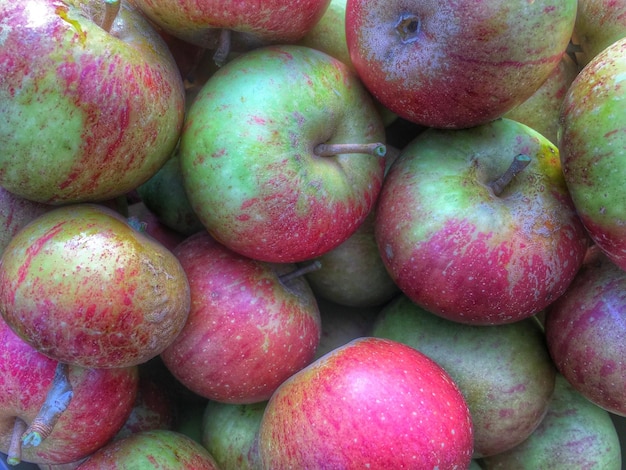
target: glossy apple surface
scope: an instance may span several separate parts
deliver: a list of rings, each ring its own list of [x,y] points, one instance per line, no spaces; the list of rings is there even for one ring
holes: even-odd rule
[[[381,103],[399,116],[428,127],[449,128],[470,127],[488,122],[499,117],[534,93],[557,65],[570,40],[576,15],[577,0],[541,0],[529,2],[503,2],[499,0],[472,2],[453,0],[348,0],[346,14],[346,37],[352,63],[367,87]]]
[[[310,468],[364,468],[379,469],[402,468],[467,468],[470,464],[473,439],[471,419],[466,403],[460,391],[443,369],[428,357],[408,346],[391,340],[370,337],[357,339],[327,354],[285,381],[277,390],[267,404],[259,429],[259,451],[263,469]]]
[[[165,43],[139,12],[124,1],[109,33],[100,27],[106,2],[84,0],[31,0],[15,3],[3,0],[0,4],[0,27],[3,31],[0,55],[0,74],[3,78],[0,94],[0,184],[9,191],[31,200],[59,204],[110,199],[132,190],[155,173],[171,154],[178,139],[183,122],[184,92],[180,73]]]
[[[626,179],[626,165],[623,149],[626,144],[626,137],[623,131],[626,125],[626,109],[621,105],[626,93],[622,82],[626,69],[626,38],[618,41],[599,54],[579,73],[569,89],[564,101],[561,113],[560,155],[565,180],[579,216],[594,242],[622,269],[626,269],[626,194],[623,189],[623,183]]]
[[[514,322],[539,312],[563,293],[580,267],[587,247],[587,236],[570,200],[560,167],[558,149],[543,136],[523,124],[508,119],[501,119],[485,125],[463,130],[426,130],[406,146],[387,174],[377,207],[376,235],[382,258],[394,280],[407,296],[427,310],[455,321],[477,324],[500,324]],[[509,168],[516,155],[527,155],[531,161],[498,195],[491,185]]]
[[[33,220],[12,239],[0,260],[0,310],[3,317],[18,335],[39,351],[59,361],[86,367],[122,367],[140,364],[157,355],[170,344],[185,324],[190,306],[189,286],[184,271],[175,256],[161,244],[133,229],[115,212],[94,204],[77,204],[57,208]]]
[[[209,79],[190,108],[181,140],[180,153],[183,180],[192,208],[212,236],[232,250],[250,258],[273,262],[299,262],[314,258],[337,246],[354,233],[373,207],[382,183],[385,161],[381,156],[353,153],[320,157],[316,152],[317,144],[367,144],[385,141],[384,127],[369,95],[355,75],[341,62],[322,52],[302,46],[289,45],[262,48],[242,55],[225,65]]]

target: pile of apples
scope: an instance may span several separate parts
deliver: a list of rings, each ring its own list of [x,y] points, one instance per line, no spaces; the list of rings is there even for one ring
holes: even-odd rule
[[[539,0],[524,2],[449,0],[282,0],[223,2],[212,0],[0,0],[0,451],[14,468],[67,469],[165,468],[172,469],[459,469],[622,468],[617,422],[626,415],[626,94],[626,0]]]

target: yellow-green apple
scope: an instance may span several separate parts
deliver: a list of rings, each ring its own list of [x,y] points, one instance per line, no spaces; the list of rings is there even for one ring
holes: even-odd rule
[[[451,0],[348,0],[346,14],[346,38],[352,62],[363,82],[373,95],[383,105],[400,116],[428,127],[451,128],[473,127],[497,118],[532,95],[558,64],[571,38],[576,15],[577,0],[542,0],[519,2],[504,2],[497,0],[474,2]]]
[[[571,384],[577,390],[593,403],[617,415],[626,416],[626,403],[623,398],[626,388],[626,365],[623,359],[626,352],[626,345],[623,340],[626,333],[626,324],[623,320],[622,312],[626,309],[626,272],[618,267],[599,251],[596,256],[585,263],[565,293],[547,309],[545,321],[546,340],[551,356],[558,369]]]
[[[109,209],[95,204],[82,203],[55,208],[33,220],[12,239],[0,260],[0,313],[15,332],[37,350],[59,361],[85,367],[122,367],[140,364],[156,356],[173,341],[185,324],[190,306],[189,286],[183,269],[175,256],[160,243],[132,228],[121,216]]]
[[[599,53],[607,47],[626,36],[626,0],[578,0],[577,15],[573,33],[575,43],[580,47],[581,51],[576,54],[576,59],[581,67],[585,66]]]
[[[160,168],[174,149],[182,127],[184,115],[184,90],[179,71],[165,43],[138,11],[123,3],[115,16],[115,1],[81,0],[30,0],[16,3],[4,0],[0,4],[0,23],[2,46],[0,54],[0,147],[0,186],[27,199],[58,204],[111,199],[126,193],[145,181]]]
[[[626,270],[626,194],[623,190],[623,183],[626,179],[626,162],[623,149],[626,145],[626,109],[621,103],[626,97],[626,90],[622,82],[626,74],[626,37],[614,43],[596,56],[577,76],[570,87],[562,105],[559,143],[560,155],[565,180],[577,211],[590,236],[612,261]]]
[[[622,462],[619,438],[609,413],[592,403],[574,389],[561,374],[556,374],[555,389],[545,417],[527,440],[510,450],[481,460],[482,468],[486,470],[530,470],[551,468],[601,470],[622,470]]]
[[[475,324],[500,324],[514,322],[538,313],[563,293],[581,266],[588,244],[588,237],[575,211],[564,181],[559,161],[558,149],[542,135],[525,125],[509,119],[501,119],[470,129],[445,130],[432,128],[425,131],[405,147],[386,175],[376,210],[376,236],[382,258],[395,282],[409,298],[427,310],[451,320]]]
[[[358,79],[342,62],[320,51],[302,45],[270,46],[245,53],[230,62],[210,77],[190,107],[181,139],[180,152],[183,181],[192,208],[211,235],[227,247],[245,256],[263,261],[288,263],[309,260],[337,246],[354,233],[374,206],[382,183],[385,161],[384,126],[370,96]]]
[[[387,339],[364,337],[352,341],[330,352],[283,382],[269,400],[261,420],[258,441],[260,459],[264,469],[311,468],[363,468],[380,469],[403,468],[469,468],[473,444],[472,423],[465,399],[452,379],[436,362],[409,346]]]
[[[130,414],[138,388],[138,372],[136,367],[109,369],[92,369],[69,365],[59,377],[59,363],[38,352],[16,335],[4,321],[0,319],[0,415],[0,451],[8,455],[8,460],[14,464],[20,461],[47,464],[60,464],[78,461],[93,453],[113,438]],[[15,433],[14,447],[10,445]]]
[[[453,379],[465,397],[471,414],[474,428],[474,458],[498,454],[514,447],[528,438],[545,416],[554,390],[556,370],[546,346],[543,331],[534,317],[503,325],[469,325],[444,319],[421,308],[405,296],[400,296],[382,309],[371,331],[370,335],[398,341],[413,347],[437,362]]]
[[[578,73],[578,66],[569,55],[564,54],[559,64],[532,96],[511,110],[505,113],[503,117],[519,121],[538,131],[556,145],[558,144],[558,135],[561,106],[569,88]]]
[[[181,433],[165,429],[138,432],[119,440],[112,441],[96,451],[77,468],[77,470],[96,470],[109,469],[113,470],[158,468],[172,470],[220,470],[212,455],[199,443]]]
[[[181,332],[161,354],[164,363],[172,374],[185,386],[198,395],[219,402],[246,404],[267,400],[277,387],[287,378],[311,362],[319,341],[321,328],[319,312],[315,298],[303,276],[288,279],[298,266],[287,263],[273,264],[254,260],[233,252],[203,231],[190,236],[174,250],[185,272],[190,285],[191,307],[187,323]]]

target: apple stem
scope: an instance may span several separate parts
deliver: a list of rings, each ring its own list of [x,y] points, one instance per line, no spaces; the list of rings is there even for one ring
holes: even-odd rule
[[[231,36],[232,38],[231,30],[226,28],[222,28],[220,32],[218,43],[217,47],[214,53],[213,58],[215,64],[219,67],[223,66],[226,62],[231,49]]]
[[[498,178],[490,183],[489,186],[496,196],[500,196],[508,184],[512,181],[514,177],[527,167],[531,160],[530,156],[524,154],[520,154],[515,156],[511,164],[503,174]]]
[[[366,154],[375,156],[384,157],[387,150],[385,144],[381,143],[355,144],[337,144],[321,143],[316,146],[314,150],[315,155],[322,157],[329,157],[341,154],[351,154],[355,153]]]
[[[147,229],[148,224],[144,221],[141,221],[138,217],[134,216],[132,216],[126,219],[129,226],[138,232],[144,233]]]
[[[308,273],[319,270],[322,266],[322,264],[319,260],[315,260],[309,264],[297,268],[292,271],[279,276],[279,280],[283,283],[288,282],[298,277],[300,277]]]
[[[47,395],[45,401],[34,420],[22,435],[22,445],[36,447],[50,435],[58,419],[68,406],[73,396],[73,390],[68,376],[69,372],[69,366],[65,363],[58,362],[52,383]]]
[[[27,427],[26,422],[19,417],[15,417],[15,419],[10,443],[7,455],[7,463],[13,466],[18,465],[21,461],[21,451],[22,447],[21,442],[21,437],[25,431]]]
[[[121,0],[104,0],[105,10],[104,14],[104,18],[101,25],[100,25],[103,30],[109,33],[119,12],[121,4]]]

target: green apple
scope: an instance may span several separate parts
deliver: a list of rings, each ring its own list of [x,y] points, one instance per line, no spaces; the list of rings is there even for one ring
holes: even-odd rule
[[[598,53],[618,40],[626,36],[626,0],[578,0],[578,6],[576,20],[573,33],[574,40],[583,51],[576,54],[577,60],[582,67],[590,62]]]

